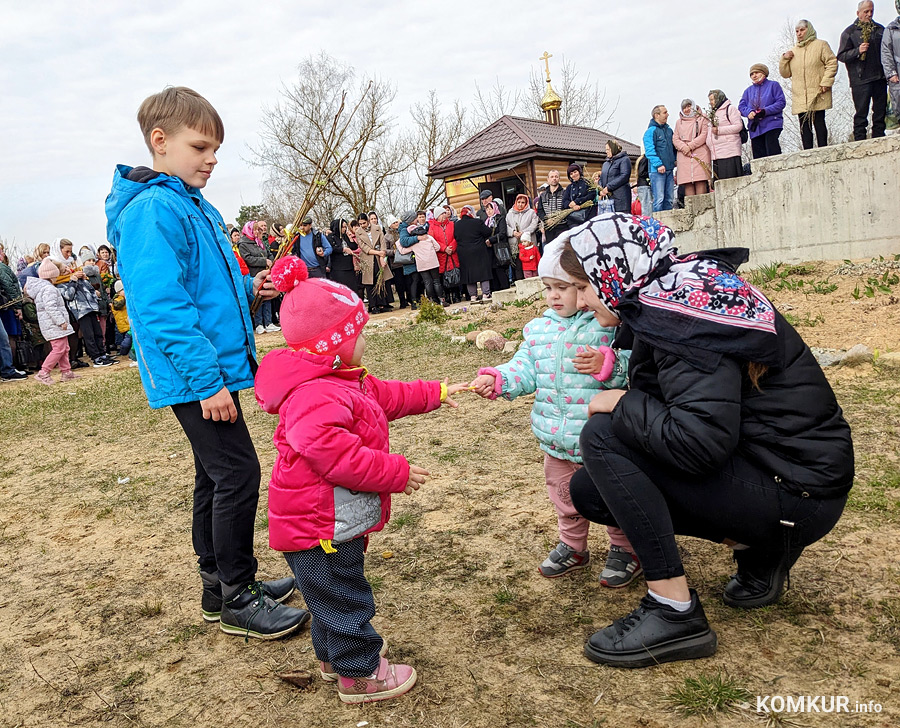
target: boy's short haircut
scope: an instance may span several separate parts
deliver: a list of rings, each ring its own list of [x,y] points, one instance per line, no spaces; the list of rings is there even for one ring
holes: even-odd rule
[[[189,87],[166,87],[164,90],[145,99],[138,110],[137,118],[147,146],[153,152],[150,140],[151,133],[155,128],[159,128],[169,135],[174,134],[186,127],[217,139],[220,144],[224,142],[224,126],[220,116],[210,102]]]

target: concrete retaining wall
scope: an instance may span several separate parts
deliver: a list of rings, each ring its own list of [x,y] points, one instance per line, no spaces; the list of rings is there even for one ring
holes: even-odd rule
[[[659,213],[655,216],[675,232],[677,246],[682,253],[707,248],[738,246],[751,248],[750,266],[782,261],[858,259],[900,253],[900,135],[862,141],[753,161],[753,175],[718,182],[714,194],[687,198],[685,209]]]

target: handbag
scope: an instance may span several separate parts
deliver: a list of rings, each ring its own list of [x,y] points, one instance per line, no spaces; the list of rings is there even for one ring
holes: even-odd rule
[[[394,255],[393,264],[398,266],[401,265],[410,265],[414,263],[414,254],[412,250],[406,253],[401,253],[398,248]]]
[[[573,227],[587,222],[590,208],[583,208],[574,211],[568,215],[565,219],[569,227]]]
[[[615,212],[615,204],[614,200],[610,199],[601,199],[598,204],[598,214],[610,213]]]
[[[507,244],[498,244],[494,245],[494,253],[497,263],[501,266],[509,265],[511,262],[511,254]]]
[[[461,281],[461,276],[459,266],[452,268],[447,268],[443,275],[443,283],[446,288],[454,288],[460,285]],[[448,266],[452,261],[452,256],[448,256]]]

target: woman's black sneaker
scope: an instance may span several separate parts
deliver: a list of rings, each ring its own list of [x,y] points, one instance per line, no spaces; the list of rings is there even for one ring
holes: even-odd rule
[[[597,663],[618,667],[633,668],[646,667],[665,662],[702,658],[713,655],[717,648],[717,636],[710,627],[696,591],[691,589],[691,609],[682,613],[669,606],[658,602],[648,595],[642,598],[640,606],[627,616],[615,621],[609,626],[591,636],[584,648],[585,657]]]
[[[220,629],[225,633],[244,637],[245,639],[254,638],[266,640],[276,639],[287,635],[297,630],[311,618],[308,611],[282,605],[272,599],[263,588],[261,581],[249,584],[223,603],[220,618]]]
[[[727,605],[738,608],[757,608],[776,603],[782,596],[786,579],[790,569],[802,553],[802,549],[798,549],[786,554],[760,553],[758,549],[750,548],[733,552],[738,569],[724,589],[723,600]]]
[[[217,571],[213,573],[200,571],[203,588],[201,599],[201,607],[203,619],[208,622],[216,622],[220,620],[223,602],[221,585]],[[295,591],[295,582],[293,576],[281,579],[261,582],[263,591],[277,603],[281,603],[288,599]]]
[[[75,369],[82,368],[86,368],[92,366],[79,359],[70,362],[71,369]]]

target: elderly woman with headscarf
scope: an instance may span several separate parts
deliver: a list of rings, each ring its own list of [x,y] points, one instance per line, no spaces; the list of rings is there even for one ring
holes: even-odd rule
[[[268,229],[266,221],[247,221],[242,228],[242,235],[238,244],[238,251],[248,267],[250,277],[255,277],[258,273],[272,266],[272,261],[268,256]],[[280,327],[273,323],[272,316],[272,301],[264,298],[253,316],[253,323],[257,334],[280,331]]]
[[[684,99],[681,104],[681,110],[674,129],[673,142],[676,152],[676,183],[683,188],[685,197],[708,193],[711,175],[711,153],[707,143],[709,120],[700,113],[693,99]]]
[[[783,111],[787,102],[780,84],[769,78],[769,69],[765,64],[757,63],[752,65],[749,72],[751,84],[744,92],[739,103],[739,112],[749,120],[747,126],[754,160],[770,156],[781,155],[779,137],[783,129]]]
[[[492,291],[510,289],[510,272],[512,260],[508,236],[508,228],[505,215],[497,201],[491,201],[484,205],[484,209],[487,216],[484,223],[489,230],[490,235],[489,240],[491,244],[493,253],[493,262]]]
[[[627,154],[615,140],[609,140],[606,144],[606,151],[607,159],[603,165],[599,183],[600,187],[599,193],[601,197],[613,198],[615,212],[630,212],[632,200],[630,181],[632,166],[631,161]]]
[[[519,255],[520,242],[533,243],[539,223],[539,218],[530,205],[528,197],[522,193],[516,196],[515,203],[506,216],[508,239],[510,249],[513,280],[522,280],[524,276],[522,265]]]
[[[783,78],[792,78],[792,113],[799,116],[803,149],[811,149],[813,145],[813,129],[815,129],[816,140],[819,147],[827,146],[828,140],[825,111],[832,108],[832,91],[838,67],[837,58],[827,42],[818,38],[813,25],[806,19],[798,21],[795,30],[797,44],[781,56],[778,67]]]
[[[561,264],[579,289],[579,305],[593,310],[601,323],[622,322],[633,334],[628,390],[610,390],[597,394],[588,405],[591,416],[580,437],[584,468],[570,485],[572,502],[582,515],[595,522],[622,528],[640,560],[650,589],[637,610],[590,637],[584,653],[595,662],[628,668],[713,655],[717,644],[695,590],[689,589],[675,535],[686,535],[731,546],[738,569],[723,591],[726,605],[755,609],[779,600],[788,572],[805,548],[831,531],[842,513],[854,476],[852,436],[828,381],[807,345],[767,298],[735,272],[749,251],[729,248],[678,256],[672,232],[655,220],[614,213],[589,221],[562,245]]]
[[[900,0],[895,0],[895,7],[899,15],[885,27],[880,50],[882,66],[888,83],[888,91],[891,101],[892,112],[895,118],[900,118]]]
[[[469,204],[460,209],[460,216],[454,225],[454,233],[458,248],[457,249],[461,274],[461,283],[466,286],[470,302],[476,302],[478,294],[477,288],[480,283],[483,300],[490,301],[492,296],[491,280],[492,276],[492,254],[489,229],[477,218],[475,209]]]
[[[727,179],[742,176],[743,172],[741,132],[744,127],[740,111],[734,107],[721,90],[715,89],[709,92],[708,97],[711,110],[715,120],[709,124],[708,131],[707,144],[711,152],[713,174],[715,179]]]
[[[435,206],[432,218],[429,222],[429,233],[437,242],[439,246],[437,253],[440,274],[442,281],[446,300],[451,303],[458,302],[459,296],[459,286],[456,282],[451,280],[452,286],[448,285],[448,272],[459,269],[460,265],[457,252],[458,246],[455,236],[455,223],[451,221],[449,211],[442,206]],[[451,278],[461,274],[451,274]]]

